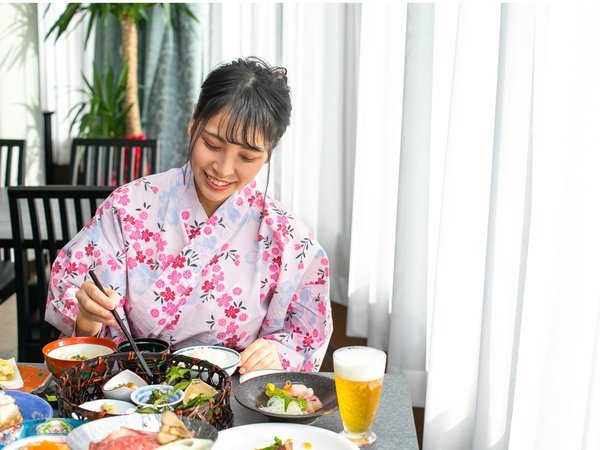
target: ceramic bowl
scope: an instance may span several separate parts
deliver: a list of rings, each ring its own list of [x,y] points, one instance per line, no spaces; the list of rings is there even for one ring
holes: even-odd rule
[[[119,400],[109,399],[99,399],[97,400],[89,401],[81,404],[80,407],[87,410],[97,412],[101,412],[104,405],[110,405],[116,409],[116,413],[106,413],[107,416],[123,415],[127,414],[131,414],[135,412],[136,406],[130,402],[123,401]]]
[[[47,367],[55,376],[60,377],[69,369],[81,363],[85,360],[94,358],[112,353],[116,350],[116,345],[112,340],[96,337],[71,337],[53,341],[45,345],[42,350]]]
[[[66,435],[75,428],[85,423],[84,421],[62,418],[50,418],[48,419],[42,419],[26,421],[20,424],[0,429],[0,448],[18,440],[39,435]]]
[[[131,414],[133,415],[119,416],[99,419],[91,421],[77,428],[70,433],[67,439],[67,444],[71,450],[88,450],[91,442],[100,442],[109,434],[123,427],[142,431],[153,432],[158,432],[161,427],[161,414]],[[186,428],[192,432],[194,438],[209,440],[213,442],[217,440],[218,433],[216,428],[197,418],[194,419],[184,416],[179,419],[185,424]]]
[[[194,346],[183,348],[173,353],[209,361],[209,362],[218,366],[226,371],[230,376],[235,372],[240,361],[240,354],[235,350],[229,348],[218,346],[212,346],[205,345],[201,346]]]
[[[166,397],[165,402],[160,404],[155,405],[150,399],[150,397],[153,391],[158,389],[162,393],[173,392],[173,387],[168,385],[148,385],[135,390],[131,395],[131,401],[140,407],[144,408],[148,407],[150,408],[165,407],[172,407],[181,402],[184,396],[184,392],[181,390]]]
[[[57,435],[50,434],[48,435],[44,435],[32,436],[17,440],[8,445],[4,447],[4,450],[18,450],[26,448],[49,448],[48,445],[50,444],[41,444],[44,443],[50,442],[58,444],[66,444],[67,436],[63,434]]]
[[[170,353],[170,344],[166,341],[155,338],[134,338],[135,343],[142,354],[150,352],[153,353]],[[117,345],[117,352],[132,352],[133,350],[129,342],[125,340],[121,342]],[[132,360],[130,361],[125,361],[123,365],[126,370],[136,371],[137,367],[137,360]]]
[[[130,401],[131,395],[137,388],[149,385],[146,381],[136,374],[129,370],[124,370],[111,378],[101,387],[105,398],[119,400],[128,402]]]
[[[237,386],[234,392],[235,399],[243,406],[251,410],[262,414],[272,421],[306,424],[313,422],[320,416],[332,413],[338,409],[334,379],[316,373],[294,372],[280,372],[278,373],[271,373],[255,377]],[[268,383],[272,383],[280,389],[284,386],[288,379],[294,384],[302,384],[313,389],[322,404],[322,408],[313,413],[296,415],[271,413],[260,408],[267,405],[268,398],[265,392],[265,388]]]

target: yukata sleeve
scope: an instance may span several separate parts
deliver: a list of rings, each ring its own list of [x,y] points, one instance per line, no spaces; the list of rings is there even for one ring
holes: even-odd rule
[[[275,295],[263,323],[263,331],[270,330],[261,337],[269,340],[276,346],[283,369],[289,371],[304,371],[309,372],[318,371],[325,355],[333,328],[329,289],[329,273],[328,260],[322,248],[308,263],[296,290],[291,296]],[[274,326],[280,329],[271,332]]]
[[[121,291],[125,285],[126,273],[124,242],[120,221],[118,216],[119,202],[122,198],[117,189],[102,203],[89,223],[59,252],[51,270],[45,316],[45,320],[59,330],[63,336],[75,336],[75,322],[78,311],[78,304],[75,294],[87,279],[89,270],[93,269],[101,281],[103,285],[117,291],[122,297],[126,293]],[[104,334],[105,330],[103,326],[100,335]]]

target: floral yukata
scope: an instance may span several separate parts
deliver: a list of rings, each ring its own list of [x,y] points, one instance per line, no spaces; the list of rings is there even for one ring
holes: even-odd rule
[[[276,346],[284,370],[316,371],[320,367],[332,330],[327,256],[308,229],[281,204],[267,197],[263,215],[263,195],[257,189],[254,181],[228,198],[209,219],[197,197],[191,170],[185,166],[134,181],[115,190],[98,209],[93,219],[60,252],[52,268],[45,319],[67,335],[73,335],[78,308],[75,294],[93,269],[104,285],[118,292],[122,298],[117,310],[135,337],[158,337],[169,341],[174,349],[200,344],[219,345],[242,350],[259,337],[267,339]],[[118,341],[125,339],[119,330],[104,327],[100,334]]]

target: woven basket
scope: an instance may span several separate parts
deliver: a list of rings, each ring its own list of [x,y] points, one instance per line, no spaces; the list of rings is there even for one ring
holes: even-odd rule
[[[153,373],[154,377],[151,381],[132,351],[128,353],[116,353],[87,360],[81,364],[70,369],[58,380],[57,395],[59,411],[62,417],[71,417],[81,420],[93,420],[111,415],[104,413],[91,411],[78,407],[85,402],[104,398],[101,387],[112,377],[125,369],[126,363],[129,368],[150,384],[162,383],[165,378],[164,374],[175,364],[191,370],[181,378],[188,380],[198,377],[219,391],[211,401],[197,407],[175,412],[193,418],[199,418],[206,421],[220,430],[231,427],[233,420],[233,414],[230,406],[231,378],[226,371],[207,361],[182,355],[159,353],[144,353],[144,358]],[[138,361],[135,370],[131,369],[131,365],[133,361]]]

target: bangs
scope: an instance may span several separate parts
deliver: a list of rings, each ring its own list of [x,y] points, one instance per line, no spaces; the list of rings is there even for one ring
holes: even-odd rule
[[[265,113],[264,108],[252,108],[250,101],[238,97],[231,104],[227,105],[221,109],[222,113],[218,128],[218,134],[224,136],[227,141],[231,143],[251,148],[268,152],[272,149],[272,145],[276,140],[277,129],[274,118]],[[220,133],[224,130],[224,134]]]

